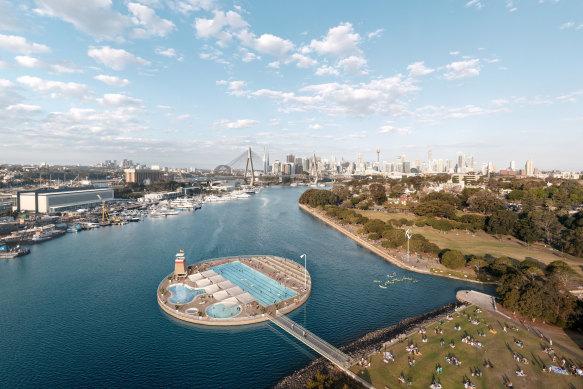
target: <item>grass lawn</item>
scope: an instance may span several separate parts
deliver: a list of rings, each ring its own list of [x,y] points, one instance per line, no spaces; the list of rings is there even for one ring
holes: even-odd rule
[[[445,388],[463,388],[464,379],[468,379],[479,388],[496,388],[503,387],[503,382],[508,379],[514,384],[514,388],[583,388],[583,377],[561,375],[542,371],[542,365],[560,365],[560,360],[563,356],[559,349],[555,349],[559,361],[553,364],[550,356],[544,352],[543,348],[549,346],[534,335],[523,330],[514,331],[508,327],[507,333],[503,331],[504,322],[487,312],[475,313],[476,307],[470,307],[461,313],[455,314],[452,321],[445,320],[445,324],[436,324],[427,328],[428,343],[422,343],[422,335],[414,334],[401,343],[397,343],[387,348],[394,356],[396,360],[387,363],[383,362],[382,351],[370,357],[371,367],[365,369],[358,365],[351,368],[354,372],[378,388],[389,388],[406,387],[397,380],[401,374],[410,378],[414,388],[428,388],[434,377]],[[461,338],[468,335],[483,345],[479,348],[461,342]],[[405,348],[408,343],[417,344],[421,355],[408,354]],[[460,367],[449,364],[444,358],[449,354],[454,355],[461,363]],[[528,365],[514,360],[513,352],[520,354],[528,359]],[[581,367],[581,360],[574,360],[565,355],[567,361]],[[480,321],[478,325],[470,323],[467,317],[468,314]],[[480,377],[472,376],[474,369],[478,369],[484,374]],[[409,368],[408,357],[415,358],[415,366]],[[523,349],[514,343],[514,337],[523,342]],[[522,369],[527,377],[518,377],[515,372]],[[434,334],[435,327],[441,327],[443,334]],[[484,361],[491,361],[493,368],[484,367]],[[441,374],[436,374],[436,368],[439,364],[443,369]],[[456,331],[453,327],[459,324],[462,330]],[[445,341],[444,348],[439,344],[442,337]],[[449,343],[455,341],[455,348],[450,348]],[[478,331],[486,334],[485,338],[478,335]],[[498,333],[494,334],[489,331],[489,326]]]
[[[452,230],[446,233],[440,231],[428,226],[423,227],[411,226],[413,232],[423,235],[431,242],[436,244],[443,249],[455,249],[460,251],[465,254],[484,255],[488,254],[496,257],[505,256],[522,261],[528,258],[532,258],[542,263],[547,264],[556,260],[564,260],[581,276],[583,276],[583,259],[574,257],[567,255],[563,258],[559,252],[538,245],[524,246],[524,243],[512,237],[503,236],[501,240],[483,231],[478,231],[474,233],[469,233],[464,230]],[[411,213],[398,214],[375,211],[356,211],[371,219],[375,218],[386,222],[392,219],[398,219],[402,218],[415,219],[415,215]]]

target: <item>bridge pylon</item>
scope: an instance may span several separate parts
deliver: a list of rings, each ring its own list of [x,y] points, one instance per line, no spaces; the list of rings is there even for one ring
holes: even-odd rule
[[[253,164],[251,147],[248,148],[246,166],[245,170],[244,179],[246,179],[248,170],[250,165],[250,185],[254,187],[254,171]]]

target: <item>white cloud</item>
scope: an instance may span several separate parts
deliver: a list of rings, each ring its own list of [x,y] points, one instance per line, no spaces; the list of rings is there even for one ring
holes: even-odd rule
[[[221,120],[215,122],[213,126],[225,127],[223,128],[234,129],[240,129],[253,127],[259,123],[257,120],[247,119],[240,119],[235,121]]]
[[[169,6],[176,11],[183,14],[188,14],[194,11],[203,10],[209,10],[213,9],[216,5],[214,0],[187,0],[183,1],[169,2]]]
[[[252,61],[261,59],[261,57],[252,52],[246,51],[248,50],[243,50],[243,54],[241,58],[242,61],[246,63],[252,62]]]
[[[498,106],[503,106],[508,104],[509,102],[509,100],[505,99],[494,99],[490,101],[493,105]]]
[[[323,127],[322,125],[318,124],[312,124],[308,126],[309,128],[309,129],[317,131],[318,130],[322,129]]]
[[[567,94],[556,97],[556,100],[570,102],[576,102],[576,96],[578,96],[583,95],[583,90],[578,90]]]
[[[142,104],[142,100],[135,98],[130,97],[122,94],[104,94],[102,98],[98,98],[97,100],[102,106],[107,107],[117,107],[134,106],[138,106]]]
[[[157,15],[154,10],[144,5],[136,3],[128,3],[128,9],[134,16],[132,19],[133,23],[141,27],[133,29],[133,36],[141,38],[147,38],[151,36],[156,36],[165,37],[174,30],[175,26],[171,21],[161,18]]]
[[[415,77],[422,76],[429,74],[435,71],[435,69],[429,68],[425,66],[423,61],[419,61],[421,62],[415,62],[407,66],[407,70],[408,70],[411,77]]]
[[[156,54],[172,58],[177,56],[177,54],[174,48],[169,48],[165,49],[162,47],[158,47],[154,50]]]
[[[278,61],[274,61],[269,63],[268,64],[267,66],[274,69],[279,69],[280,65],[280,62]]]
[[[456,56],[460,54],[460,52],[458,51],[450,51],[449,54],[453,56]]]
[[[150,62],[142,58],[136,56],[122,49],[115,49],[108,46],[103,46],[100,48],[90,47],[88,51],[88,55],[95,60],[102,63],[106,66],[119,71],[129,65],[149,65]]]
[[[174,110],[174,108],[170,106],[164,105],[157,105],[156,108],[164,110],[168,110],[169,111]]]
[[[222,12],[224,11],[215,10],[213,19],[196,18],[194,24],[197,37],[202,38],[208,38],[213,37],[217,39],[220,46],[224,46],[231,40],[234,33],[248,26],[247,22],[244,21],[240,14],[234,11]]]
[[[121,36],[125,27],[130,24],[129,18],[112,9],[112,0],[84,0],[80,1],[72,0],[65,1],[61,0],[35,0],[38,7],[35,11],[39,15],[59,18],[74,25],[78,29],[98,38],[112,39]]]
[[[50,48],[45,45],[27,41],[27,39],[23,37],[19,36],[9,35],[0,34],[0,49],[16,53],[23,54],[42,53],[46,53],[50,52]]]
[[[75,65],[67,62],[52,64],[48,63],[37,58],[32,57],[28,56],[16,56],[15,61],[21,66],[31,68],[38,68],[47,70],[53,73],[75,73],[82,72]]]
[[[366,67],[367,62],[364,58],[356,56],[350,56],[339,61],[337,66],[343,68],[344,72],[353,74],[358,75],[363,75],[368,73],[368,71],[362,68]]]
[[[484,6],[482,1],[480,0],[471,0],[467,2],[465,6],[468,7],[472,7],[472,6],[479,10],[481,10],[483,7]]]
[[[339,75],[339,71],[333,67],[328,65],[323,65],[317,69],[315,73],[315,74],[319,76],[330,75],[338,76]]]
[[[460,79],[471,77],[479,75],[480,71],[480,59],[473,59],[469,60],[456,62],[446,65],[447,72],[444,73],[444,77],[449,80]]]
[[[228,94],[240,97],[244,96],[249,94],[249,91],[245,89],[246,85],[247,84],[243,81],[234,81],[228,82],[225,80],[220,80],[215,82],[218,85],[228,85],[228,90],[229,90]]]
[[[183,121],[190,118],[192,116],[188,114],[182,114],[177,116],[172,120],[177,121]]]
[[[378,133],[394,133],[402,135],[407,135],[411,134],[411,130],[408,128],[402,128],[389,125],[384,125],[379,128]]]
[[[321,55],[330,55],[343,56],[355,53],[359,53],[358,44],[360,40],[360,35],[355,33],[351,23],[342,23],[337,26],[330,29],[325,37],[320,40],[312,40],[309,46],[310,50],[314,50]]]
[[[116,76],[105,75],[101,74],[103,75],[98,75],[93,78],[97,80],[98,80],[110,86],[124,87],[130,84],[130,80],[120,78]]]
[[[414,85],[412,79],[405,79],[400,75],[393,77],[373,80],[368,83],[353,84],[331,83],[308,85],[299,90],[300,94],[266,89],[262,89],[252,92],[253,96],[271,99],[284,106],[278,109],[285,113],[312,110],[316,110],[325,112],[332,116],[338,115],[355,116],[363,116],[375,113],[386,114],[392,114],[405,111],[406,107],[398,98],[419,89]]]
[[[291,61],[297,61],[297,67],[302,68],[306,68],[313,67],[318,65],[318,62],[315,60],[302,54],[296,53],[294,53],[291,57]]]
[[[381,33],[385,31],[383,30],[385,29],[381,28],[373,32],[368,33],[368,35],[367,35],[369,40],[375,38],[380,37]]]
[[[46,80],[37,77],[25,76],[17,77],[18,82],[28,87],[32,90],[39,93],[49,93],[50,98],[57,98],[59,93],[67,97],[74,97],[80,99],[88,99],[91,95],[91,93],[86,85],[73,82],[66,82]]]
[[[509,12],[513,12],[517,11],[517,6],[516,8],[512,0],[507,0],[506,3],[506,8],[507,8]]]
[[[15,59],[18,64],[25,67],[32,68],[36,67],[39,65],[40,61],[36,58],[35,58],[28,56],[16,56]]]
[[[10,105],[6,107],[6,110],[9,111],[21,113],[37,113],[42,111],[42,107],[35,105],[17,104],[13,104],[15,105]]]
[[[564,23],[558,28],[561,30],[563,30],[571,28],[576,24],[572,21],[569,21]]]
[[[253,40],[252,46],[257,52],[268,54],[281,59],[287,56],[290,51],[294,49],[294,44],[290,41],[271,34],[263,34],[258,38]]]

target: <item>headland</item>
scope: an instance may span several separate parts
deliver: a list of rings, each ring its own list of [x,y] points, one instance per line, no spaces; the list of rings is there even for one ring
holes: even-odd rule
[[[210,259],[187,267],[183,251],[176,255],[174,272],[167,276],[158,286],[157,297],[158,304],[168,314],[181,320],[204,325],[240,325],[256,323],[269,320],[268,315],[276,316],[288,313],[305,303],[311,291],[311,277],[305,268],[292,260],[270,255],[248,255]]]
[[[409,262],[407,262],[389,254],[386,249],[378,245],[373,244],[372,242],[359,236],[355,233],[346,228],[316,209],[304,204],[298,204],[301,209],[327,224],[367,249],[389,262],[401,268],[419,273],[428,274],[470,282],[482,284],[490,284],[495,282],[485,282],[467,278],[454,277],[448,274],[452,272],[443,273],[445,272],[432,271],[432,267],[420,260],[413,259]]]

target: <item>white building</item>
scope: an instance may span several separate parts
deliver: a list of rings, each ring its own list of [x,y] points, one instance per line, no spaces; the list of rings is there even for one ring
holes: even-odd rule
[[[82,208],[88,208],[102,203],[102,201],[114,200],[114,190],[106,188],[88,188],[78,189],[66,188],[64,189],[39,189],[31,191],[24,191],[18,192],[15,196],[15,204],[14,209],[19,212],[24,211],[39,213],[44,213],[57,212]]]

